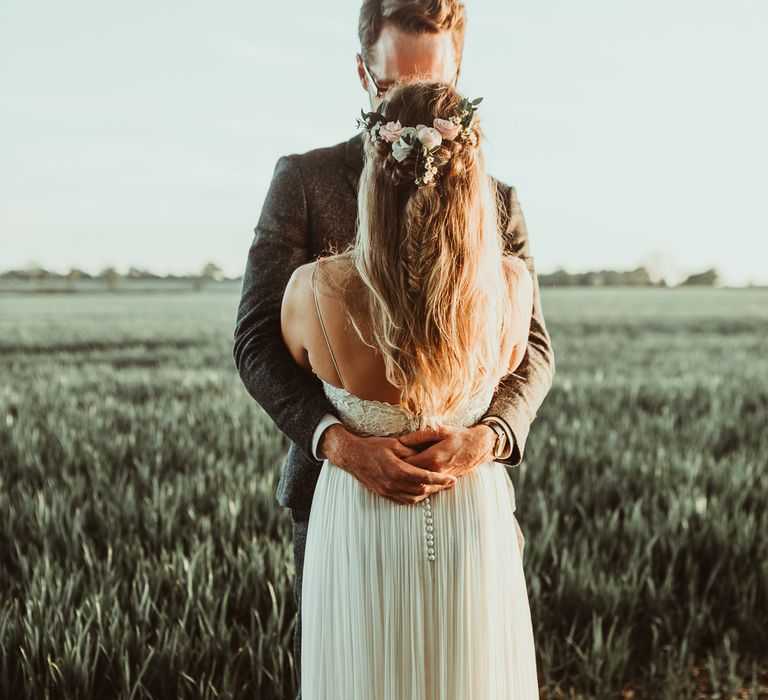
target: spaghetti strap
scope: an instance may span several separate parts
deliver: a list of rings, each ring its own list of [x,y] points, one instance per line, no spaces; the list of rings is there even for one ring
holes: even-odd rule
[[[317,260],[311,276],[311,286],[316,308],[317,314],[329,353],[339,380],[341,382],[342,388],[346,389],[345,385],[336,360],[321,314],[319,303],[316,291],[316,274],[319,269],[320,261]]]

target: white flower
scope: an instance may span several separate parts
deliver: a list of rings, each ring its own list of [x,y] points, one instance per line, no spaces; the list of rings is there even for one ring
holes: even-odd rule
[[[426,149],[430,151],[438,147],[442,142],[443,138],[439,131],[433,127],[428,127],[424,125],[417,125],[417,136],[419,140]]]
[[[461,136],[462,141],[469,141],[473,146],[477,144],[477,135],[475,131],[468,127],[462,131]]]

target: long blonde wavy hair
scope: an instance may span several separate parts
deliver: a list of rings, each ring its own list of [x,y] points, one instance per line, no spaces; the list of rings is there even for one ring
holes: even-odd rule
[[[444,424],[476,394],[488,395],[506,372],[500,371],[502,343],[513,308],[503,262],[503,242],[498,230],[495,186],[486,173],[481,147],[483,138],[476,113],[472,125],[478,137],[476,146],[461,140],[443,141],[435,155],[447,161],[428,185],[415,186],[416,166],[413,154],[400,163],[392,157],[391,145],[380,138],[374,140],[364,133],[364,165],[359,185],[357,230],[354,244],[348,250],[366,292],[364,302],[373,345],[384,357],[387,381],[401,389],[401,407],[421,420],[422,428]],[[423,81],[398,84],[388,91],[384,114],[387,121],[399,121],[403,126],[432,125],[434,118],[448,118],[458,113],[460,95],[447,84]],[[349,317],[359,336],[363,338],[362,328]]]

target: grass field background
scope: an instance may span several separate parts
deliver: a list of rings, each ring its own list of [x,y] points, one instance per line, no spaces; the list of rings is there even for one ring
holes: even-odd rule
[[[0,698],[293,698],[292,638],[295,614],[289,514],[274,501],[286,441],[243,388],[232,361],[232,335],[240,288],[226,293],[0,294]],[[509,470],[517,491],[518,517],[526,537],[525,561],[543,697],[649,698],[768,697],[768,289],[543,289],[544,312],[557,356],[555,384],[534,422],[522,466]]]

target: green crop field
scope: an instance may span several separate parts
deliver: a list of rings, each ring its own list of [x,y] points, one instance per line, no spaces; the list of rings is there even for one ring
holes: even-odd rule
[[[232,338],[239,288],[227,292],[36,294],[0,296],[0,698],[292,698],[295,691],[291,642],[295,620],[289,514],[274,501],[286,441],[243,388],[231,358]],[[556,381],[532,428],[523,464],[509,471],[517,491],[519,520],[526,536],[525,559],[543,698],[768,698],[768,293],[766,289],[543,289],[544,310],[556,352]]]

